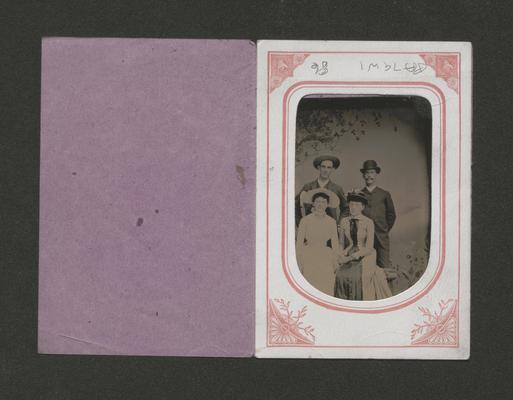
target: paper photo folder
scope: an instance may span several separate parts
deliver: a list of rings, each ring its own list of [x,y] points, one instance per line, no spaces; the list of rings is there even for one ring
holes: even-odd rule
[[[343,42],[265,41],[256,43],[245,40],[76,38],[44,38],[42,44],[38,352],[44,354],[231,357],[402,358],[467,359],[470,349],[470,189],[471,51],[469,43],[431,42]],[[295,260],[294,181],[299,158],[307,160],[298,169],[313,178],[318,172],[311,166],[312,157],[322,155],[322,141],[346,123],[354,136],[355,126],[371,135],[392,134],[411,127],[408,118],[389,110],[382,118],[375,109],[339,109],[345,100],[395,96],[394,104],[417,96],[430,105],[431,209],[429,263],[420,277],[403,291],[377,301],[352,301],[323,294],[306,279]],[[297,115],[301,99],[309,99],[315,136],[323,136],[305,153],[295,141],[296,129],[304,129],[306,114]],[[361,161],[342,155],[346,182],[361,182]],[[346,146],[338,143],[340,154],[362,145],[356,138]],[[315,110],[316,104],[324,104],[334,98],[335,111]]]
[[[38,349],[39,353],[249,357],[254,353],[255,311],[255,253],[256,44],[246,40],[173,40],[46,38],[42,44],[42,65]]]

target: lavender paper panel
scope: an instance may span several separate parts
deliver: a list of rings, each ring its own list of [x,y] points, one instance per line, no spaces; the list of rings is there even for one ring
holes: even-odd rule
[[[254,348],[254,304],[256,49],[250,41],[50,38],[42,41],[42,61],[39,302],[38,348],[41,353],[211,356],[252,356]]]

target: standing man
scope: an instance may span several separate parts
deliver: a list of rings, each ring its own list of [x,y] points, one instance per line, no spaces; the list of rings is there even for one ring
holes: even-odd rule
[[[376,185],[377,177],[381,170],[375,160],[368,160],[363,163],[363,167],[360,169],[366,186],[361,190],[367,197],[368,203],[363,212],[364,215],[370,218],[374,221],[375,229],[375,236],[374,245],[376,252],[377,264],[382,268],[391,268],[389,233],[395,223],[396,215],[394,205],[390,193]]]
[[[338,157],[330,155],[322,155],[314,159],[313,166],[319,171],[319,175],[317,179],[311,182],[305,184],[295,198],[296,214],[296,225],[299,225],[300,219],[311,212],[311,204],[305,204],[303,210],[301,209],[303,206],[300,200],[301,193],[321,188],[334,193],[339,199],[339,208],[334,216],[330,209],[328,208],[327,213],[336,220],[337,224],[342,216],[348,215],[349,211],[343,188],[330,180],[330,176],[333,170],[337,169],[340,165],[340,161]]]

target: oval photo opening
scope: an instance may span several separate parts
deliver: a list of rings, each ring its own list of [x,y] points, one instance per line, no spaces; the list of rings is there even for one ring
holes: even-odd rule
[[[309,95],[300,100],[297,112],[295,154],[295,222],[297,263],[304,278],[316,289],[335,298],[356,301],[368,301],[384,299],[402,292],[415,284],[424,273],[428,263],[430,243],[430,209],[432,115],[430,102],[419,96],[393,96]]]

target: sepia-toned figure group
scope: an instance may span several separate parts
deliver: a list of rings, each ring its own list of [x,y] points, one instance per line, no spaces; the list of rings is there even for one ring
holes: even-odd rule
[[[296,221],[298,225],[296,243],[297,260],[302,274],[312,286],[329,295],[348,300],[377,300],[392,296],[384,269],[390,267],[390,248],[389,233],[394,224],[396,217],[394,206],[390,193],[376,185],[377,177],[382,170],[374,160],[364,161],[361,172],[366,185],[361,189],[350,192],[346,195],[341,187],[330,180],[331,171],[340,167],[340,159],[329,154],[315,158],[313,165],[320,173],[317,179],[304,185],[296,197]]]

